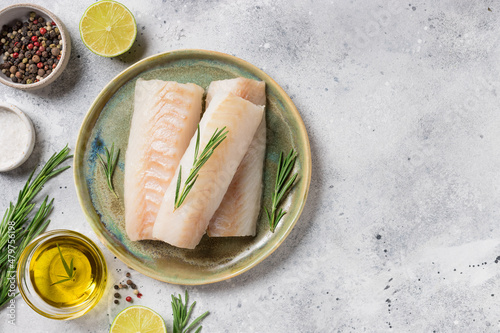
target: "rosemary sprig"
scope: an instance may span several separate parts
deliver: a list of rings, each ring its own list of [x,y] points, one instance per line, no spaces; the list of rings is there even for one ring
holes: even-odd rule
[[[60,275],[57,276],[64,278],[63,279],[51,284],[51,286],[57,284],[69,281],[73,279],[75,275],[75,272],[73,264],[73,259],[75,258],[72,258],[69,267],[68,265],[62,254],[62,252],[58,243],[56,243],[59,253],[60,257],[66,273],[67,274],[66,276]]]
[[[33,201],[36,196],[41,190],[43,186],[47,181],[69,168],[69,166],[58,168],[66,159],[73,157],[69,155],[69,149],[67,146],[59,152],[51,156],[39,173],[34,177],[35,169],[30,175],[22,190],[19,193],[16,204],[10,203],[0,223],[0,308],[16,296],[11,294],[10,285],[10,279],[15,273],[19,256],[30,241],[41,233],[51,221],[47,219],[53,208],[53,199],[49,201],[48,196],[44,199],[32,218],[28,217],[36,205]]]
[[[114,143],[113,143],[110,152],[107,147],[104,147],[105,151],[105,155],[106,161],[104,161],[103,157],[99,154],[98,156],[100,161],[107,180],[107,184],[111,192],[117,197],[118,197],[114,189],[112,178],[117,164],[118,156],[119,158],[120,148],[117,152],[115,157],[114,152]]]
[[[225,131],[226,127],[224,127],[220,130],[217,128],[199,156],[198,156],[200,141],[200,129],[198,124],[197,135],[195,149],[193,166],[190,171],[188,177],[185,182],[181,192],[179,194],[182,177],[182,167],[179,168],[179,172],[176,187],[174,209],[174,211],[179,208],[194,185],[198,177],[198,173],[201,168],[212,155],[217,147],[226,139],[228,131]]]
[[[297,177],[297,173],[290,177],[291,171],[293,170],[297,156],[297,154],[292,148],[287,157],[283,159],[283,152],[280,153],[280,157],[278,165],[274,193],[272,199],[272,204],[271,213],[264,207],[269,223],[271,232],[274,232],[280,220],[287,213],[281,208],[277,211],[278,207],[284,196],[292,186]]]
[[[186,289],[185,294],[185,305],[183,302],[180,293],[178,298],[172,295],[172,300],[171,304],[173,313],[173,333],[184,333],[188,332],[196,327],[202,319],[203,319],[210,313],[207,311],[194,320],[187,328],[185,328],[187,325],[193,309],[196,303],[196,301],[190,306],[188,311],[188,293]],[[203,327],[201,325],[194,333],[199,333]]]

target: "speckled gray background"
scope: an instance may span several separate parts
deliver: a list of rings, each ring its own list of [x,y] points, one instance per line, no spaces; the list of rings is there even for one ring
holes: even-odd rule
[[[4,207],[14,197],[32,168],[68,142],[73,147],[81,121],[92,100],[111,78],[137,60],[159,52],[181,48],[203,48],[234,54],[260,67],[282,85],[295,102],[308,129],[313,157],[313,174],[310,194],[304,213],[290,236],[272,256],[250,271],[225,283],[187,288],[197,302],[197,313],[208,309],[212,313],[204,322],[203,332],[500,332],[500,249],[500,100],[497,94],[500,84],[500,5],[492,1],[403,1],[389,0],[363,1],[185,1],[123,0],[136,16],[140,34],[131,54],[115,59],[100,58],[86,49],[79,39],[78,20],[91,1],[36,1],[59,15],[70,31],[74,48],[68,68],[59,80],[46,89],[27,93],[0,86],[0,99],[15,104],[28,113],[35,123],[38,139],[34,154],[21,169],[0,175],[0,207]],[[109,306],[110,294],[97,307],[82,318],[67,322],[50,321],[34,313],[21,299],[17,299],[17,327],[7,325],[7,310],[0,310],[0,332],[106,332],[117,309]],[[71,173],[67,172],[45,188],[56,200],[50,228],[73,228],[96,240],[78,205]],[[170,293],[183,291],[183,287],[164,284],[136,274],[134,278],[145,295],[141,303],[155,308],[171,326]],[[126,268],[105,249],[113,280],[122,277]],[[3,0],[1,6],[15,2]]]

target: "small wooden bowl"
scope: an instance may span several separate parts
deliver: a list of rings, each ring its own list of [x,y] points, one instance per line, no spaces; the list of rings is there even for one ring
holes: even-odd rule
[[[36,83],[28,84],[14,83],[2,73],[0,71],[0,82],[10,87],[11,87],[23,90],[30,90],[39,89],[45,87],[57,79],[66,67],[70,57],[71,49],[71,45],[70,36],[60,19],[51,12],[40,6],[33,4],[16,4],[4,8],[0,12],[0,27],[4,25],[11,26],[17,21],[26,22],[29,18],[29,13],[34,12],[38,15],[43,17],[47,21],[54,21],[61,32],[62,40],[63,44],[61,58],[55,69],[45,78]]]

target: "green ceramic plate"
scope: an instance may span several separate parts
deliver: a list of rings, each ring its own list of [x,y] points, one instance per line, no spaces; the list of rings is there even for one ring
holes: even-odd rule
[[[75,150],[74,166],[76,189],[83,210],[100,240],[121,260],[130,267],[153,278],[171,283],[189,285],[212,283],[233,277],[251,268],[263,260],[283,242],[297,221],[306,201],[311,177],[311,158],[309,142],[303,122],[295,106],[280,86],[261,70],[243,60],[226,54],[202,50],[180,50],[152,56],[134,64],[114,78],[96,98],[82,124]],[[264,176],[264,192],[263,203],[269,208],[274,184],[275,173],[280,151],[288,152],[293,147],[298,153],[296,168],[300,174],[299,180],[284,203],[287,213],[274,233],[270,232],[265,215],[261,214],[256,237],[209,238],[206,234],[195,250],[180,249],[159,241],[130,241],[125,232],[123,199],[124,161],[133,110],[133,99],[135,83],[138,78],[170,80],[186,83],[192,82],[206,88],[211,81],[232,78],[239,76],[266,81],[267,88],[267,146]],[[119,198],[115,198],[106,186],[105,178],[97,159],[97,154],[102,154],[104,145],[110,147],[114,143],[121,151],[114,177],[114,182]]]

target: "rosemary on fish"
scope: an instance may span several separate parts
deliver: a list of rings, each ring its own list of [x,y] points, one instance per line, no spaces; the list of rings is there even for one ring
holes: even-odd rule
[[[107,147],[104,147],[106,162],[100,154],[98,155],[100,162],[106,177],[108,187],[113,194],[118,197],[115,191],[112,178],[116,167],[120,151],[119,148],[117,152],[115,157],[114,153],[114,144],[113,142],[110,152]]]
[[[264,209],[268,219],[271,232],[274,232],[279,222],[286,213],[281,207],[278,212],[277,209],[285,195],[294,183],[297,177],[297,173],[290,177],[290,175],[294,167],[297,156],[297,153],[292,149],[287,156],[283,158],[284,154],[281,151],[277,170],[274,193],[273,192],[271,214],[265,206]]]
[[[201,168],[213,154],[215,150],[220,144],[226,138],[228,131],[225,131],[226,127],[224,127],[220,130],[217,128],[199,156],[198,156],[200,141],[200,129],[198,124],[198,126],[193,166],[192,167],[181,191],[180,189],[182,178],[182,166],[180,167],[177,181],[174,207],[174,211],[181,206],[188,194],[194,185],[198,177],[198,173]]]
[[[188,311],[188,293],[186,289],[185,294],[185,305],[183,302],[180,293],[178,298],[171,294],[172,300],[171,304],[173,313],[173,333],[185,333],[196,327],[202,319],[203,319],[210,313],[207,311],[198,317],[188,326],[187,325],[193,309],[196,303],[196,301],[190,306]],[[199,333],[203,327],[201,325],[194,333]]]
[[[36,205],[33,201],[44,185],[47,181],[69,168],[69,166],[58,168],[65,160],[72,157],[69,153],[69,149],[67,146],[59,152],[54,154],[46,163],[39,173],[34,177],[35,169],[30,175],[22,190],[19,193],[16,204],[10,203],[0,223],[0,308],[16,296],[10,288],[11,280],[14,276],[17,267],[17,263],[21,253],[31,240],[39,235],[51,221],[47,219],[53,208],[53,199],[49,201],[48,196],[43,200],[33,217],[28,217]]]
[[[57,284],[69,281],[73,279],[76,273],[73,264],[74,258],[72,258],[69,267],[62,253],[62,252],[58,243],[56,243],[62,263],[66,273],[66,276],[62,275],[57,275],[57,276],[62,278],[62,279],[56,282],[51,284],[51,286]]]

